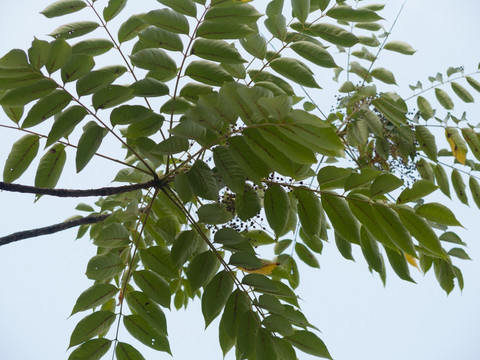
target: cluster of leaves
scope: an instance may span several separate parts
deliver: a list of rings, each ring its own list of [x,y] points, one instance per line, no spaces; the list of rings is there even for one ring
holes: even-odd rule
[[[28,133],[14,144],[4,166],[3,181],[14,182],[25,172],[39,152],[40,142],[47,148],[37,167],[35,187],[55,188],[71,148],[79,173],[98,152],[104,139],[110,137],[126,149],[125,159],[107,159],[125,164],[113,181],[142,184],[157,180],[151,188],[102,197],[92,206],[81,203],[76,210],[109,215],[103,222],[79,227],[78,238],[88,233],[98,253],[88,262],[86,276],[96,282],[79,297],[72,314],[95,309],[73,329],[70,359],[100,359],[113,345],[117,359],[144,359],[135,347],[119,339],[112,326],[122,324],[135,339],[154,349],[170,353],[164,308],[185,308],[193,298],[200,297],[206,326],[219,316],[220,345],[224,354],[235,348],[237,359],[297,359],[294,348],[319,357],[332,358],[301,310],[294,290],[300,281],[297,259],[312,267],[319,267],[317,256],[330,236],[334,238],[341,255],[353,260],[352,247],[359,247],[370,269],[386,280],[384,253],[396,275],[410,282],[409,263],[425,272],[433,267],[441,287],[448,293],[454,288],[454,279],[463,287],[462,271],[452,263],[452,258],[469,259],[462,247],[444,248],[445,242],[465,245],[449,227],[461,225],[447,206],[423,199],[437,190],[451,196],[446,168],[452,168],[451,181],[460,202],[468,203],[462,168],[438,161],[439,155],[477,171],[480,165],[467,157],[467,148],[480,161],[480,135],[467,123],[459,133],[458,124],[467,117],[439,119],[423,92],[432,89],[441,107],[452,111],[454,104],[440,75],[431,79],[433,85],[424,91],[420,83],[413,87],[419,111],[410,114],[405,100],[393,92],[379,92],[377,85],[387,89],[396,82],[393,72],[381,67],[374,67],[381,49],[411,55],[416,51],[402,41],[388,41],[389,33],[381,26],[383,5],[350,6],[347,1],[291,0],[292,20],[287,23],[283,0],[269,1],[265,20],[260,24],[261,13],[246,1],[220,0],[157,0],[163,7],[129,17],[113,36],[109,25],[125,8],[127,0],[109,0],[101,13],[95,0],[58,0],[42,12],[47,18],[75,13],[78,17],[90,9],[95,21],[78,21],[61,26],[51,33],[52,41],[35,39],[27,53],[16,48],[0,59],[0,105],[19,131]],[[302,97],[301,88],[320,89],[316,73],[333,70],[337,81],[345,71],[335,61],[346,54],[348,59],[347,80],[339,86],[340,97],[337,108],[326,116],[309,95]],[[472,94],[456,81],[463,79],[478,92],[480,83],[461,69],[447,70],[452,91],[464,102],[473,102]],[[116,50],[126,64],[96,67],[96,58]],[[451,150],[438,150],[431,127],[443,127]],[[480,185],[472,174],[469,183],[474,202],[480,206]],[[104,29],[106,37],[85,39],[72,44],[70,40]],[[47,136],[31,130],[49,123]],[[23,108],[35,100],[25,117]],[[277,257],[272,261],[262,260],[258,252],[265,257]]]

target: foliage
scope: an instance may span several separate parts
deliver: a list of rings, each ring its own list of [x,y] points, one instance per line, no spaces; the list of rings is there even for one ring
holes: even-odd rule
[[[118,359],[143,359],[140,351],[117,336],[121,325],[139,342],[159,351],[171,353],[163,308],[181,309],[200,297],[206,327],[219,316],[219,342],[224,355],[234,347],[237,359],[296,359],[296,349],[325,359],[332,356],[300,309],[295,292],[300,280],[298,260],[312,267],[319,267],[318,258],[327,239],[333,239],[343,257],[353,260],[352,247],[359,247],[369,267],[385,284],[387,263],[400,278],[412,282],[408,265],[434,271],[441,287],[449,294],[454,288],[454,279],[463,288],[462,272],[454,263],[455,258],[469,259],[461,240],[449,227],[461,225],[449,207],[426,198],[439,190],[451,198],[450,182],[459,201],[468,205],[466,173],[472,200],[480,207],[480,185],[472,171],[480,170],[480,134],[466,120],[466,115],[439,117],[442,110],[454,110],[453,94],[466,104],[474,101],[470,88],[480,92],[480,83],[462,68],[448,68],[445,80],[441,73],[429,78],[431,85],[424,89],[420,82],[411,87],[415,95],[405,100],[394,91],[395,75],[377,63],[381,50],[411,55],[416,51],[405,42],[388,40],[390,32],[381,26],[383,5],[323,0],[270,0],[264,15],[248,1],[218,0],[159,0],[160,8],[131,16],[121,24],[114,23],[128,1],[59,0],[41,12],[49,18],[75,13],[91,19],[62,25],[51,33],[52,41],[34,39],[27,52],[15,48],[0,59],[0,106],[23,135],[14,145],[5,162],[3,177],[5,190],[26,171],[45,144],[32,191],[40,196],[70,194],[44,190],[55,188],[67,159],[73,153],[77,172],[81,172],[100,151],[105,140],[119,143],[125,158],[109,159],[125,166],[111,179],[137,187],[102,188],[94,207],[82,203],[76,208],[90,214],[78,229],[78,239],[88,234],[98,251],[87,265],[86,276],[95,282],[80,295],[71,313],[90,311],[73,330],[69,346],[74,348],[69,359],[99,359],[112,348]],[[340,95],[336,107],[326,115],[316,100],[323,79],[316,75],[333,71]],[[117,52],[125,64],[97,67],[101,55]],[[450,149],[438,149],[438,127],[443,131]],[[349,69],[341,69],[337,60],[347,54]],[[102,28],[104,38],[83,37]],[[416,110],[406,104],[416,98]],[[48,128],[46,135],[35,130]]]

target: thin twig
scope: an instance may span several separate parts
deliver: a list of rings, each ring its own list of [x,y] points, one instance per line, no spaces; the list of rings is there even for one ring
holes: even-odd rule
[[[77,219],[71,220],[56,224],[40,228],[33,229],[14,233],[0,238],[0,246],[6,245],[17,241],[39,236],[51,234],[82,225],[93,224],[101,222],[111,215],[109,214],[103,214],[101,215],[93,215]]]

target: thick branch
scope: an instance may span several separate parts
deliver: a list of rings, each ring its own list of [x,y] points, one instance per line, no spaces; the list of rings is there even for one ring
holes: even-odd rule
[[[40,195],[47,195],[59,197],[77,197],[100,196],[105,196],[124,193],[140,189],[156,188],[160,188],[164,185],[163,181],[157,179],[144,183],[114,187],[106,187],[95,189],[82,190],[60,189],[40,188],[36,187],[10,183],[0,182],[0,190],[3,190],[13,192],[28,193]]]
[[[104,221],[111,214],[105,214],[99,215],[85,217],[64,222],[40,228],[33,229],[19,232],[8,235],[0,238],[0,246],[9,244],[10,243],[25,239],[54,233],[82,225],[98,223]]]

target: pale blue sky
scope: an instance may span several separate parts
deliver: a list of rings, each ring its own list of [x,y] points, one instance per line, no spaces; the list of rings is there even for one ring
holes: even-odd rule
[[[436,201],[444,202],[453,209],[468,230],[459,232],[468,244],[472,262],[458,262],[464,273],[466,285],[462,295],[457,288],[448,298],[438,285],[432,272],[425,277],[412,270],[417,286],[398,280],[392,271],[388,272],[387,285],[384,289],[379,279],[369,273],[360,253],[355,251],[356,263],[342,259],[333,243],[327,244],[320,259],[321,271],[301,266],[301,285],[298,292],[302,299],[301,305],[309,320],[320,328],[322,336],[335,360],[453,360],[477,360],[480,352],[478,337],[480,330],[480,275],[479,210],[473,205],[468,209],[439,196]],[[82,317],[77,315],[67,320],[77,296],[91,284],[84,274],[88,260],[96,251],[86,238],[74,243],[75,231],[67,231],[55,235],[27,240],[0,248],[0,272],[2,276],[2,295],[0,299],[0,358],[8,360],[19,359],[66,359],[69,355],[65,352],[72,329]],[[392,34],[392,39],[406,41],[419,51],[412,57],[389,54],[383,54],[379,64],[395,72],[401,94],[410,95],[409,85],[420,79],[427,83],[426,77],[451,66],[464,65],[468,71],[474,71],[480,59],[478,42],[480,3],[471,0],[447,1],[409,0]],[[34,35],[42,39],[59,24],[73,19],[49,20],[38,13],[52,1],[48,0],[20,0],[11,2],[0,1],[0,56],[14,47],[27,49]],[[0,193],[1,235],[58,222],[75,213],[73,209],[77,201],[43,197],[37,204],[33,204],[33,196]],[[169,338],[175,359],[222,359],[217,339],[217,323],[213,323],[207,331],[203,332],[204,324],[197,301],[188,312],[180,311],[169,316]],[[74,154],[69,154],[70,163],[66,168],[58,187],[88,188],[108,185],[115,167],[101,160],[91,164],[77,177],[71,162]],[[0,164],[1,168],[13,142],[21,136],[17,132],[0,129]],[[383,14],[389,27],[403,1],[390,0]],[[159,5],[155,0],[131,0],[128,9],[137,12]],[[472,122],[480,122],[479,104],[469,106]],[[168,354],[148,352],[147,359],[168,359]],[[32,185],[34,173],[33,168],[19,182]],[[335,100],[325,94],[321,99],[327,111]],[[7,117],[0,115],[0,124],[9,124]],[[330,79],[326,78],[318,81],[324,88]],[[298,351],[299,360],[311,358]],[[456,115],[461,115],[461,105],[459,101]],[[267,1],[255,0],[256,4],[265,5]],[[83,15],[86,20],[90,15],[87,10]],[[112,152],[115,148],[107,148],[103,152]],[[107,0],[99,0],[96,4],[104,4]],[[91,204],[94,199],[84,199]]]

